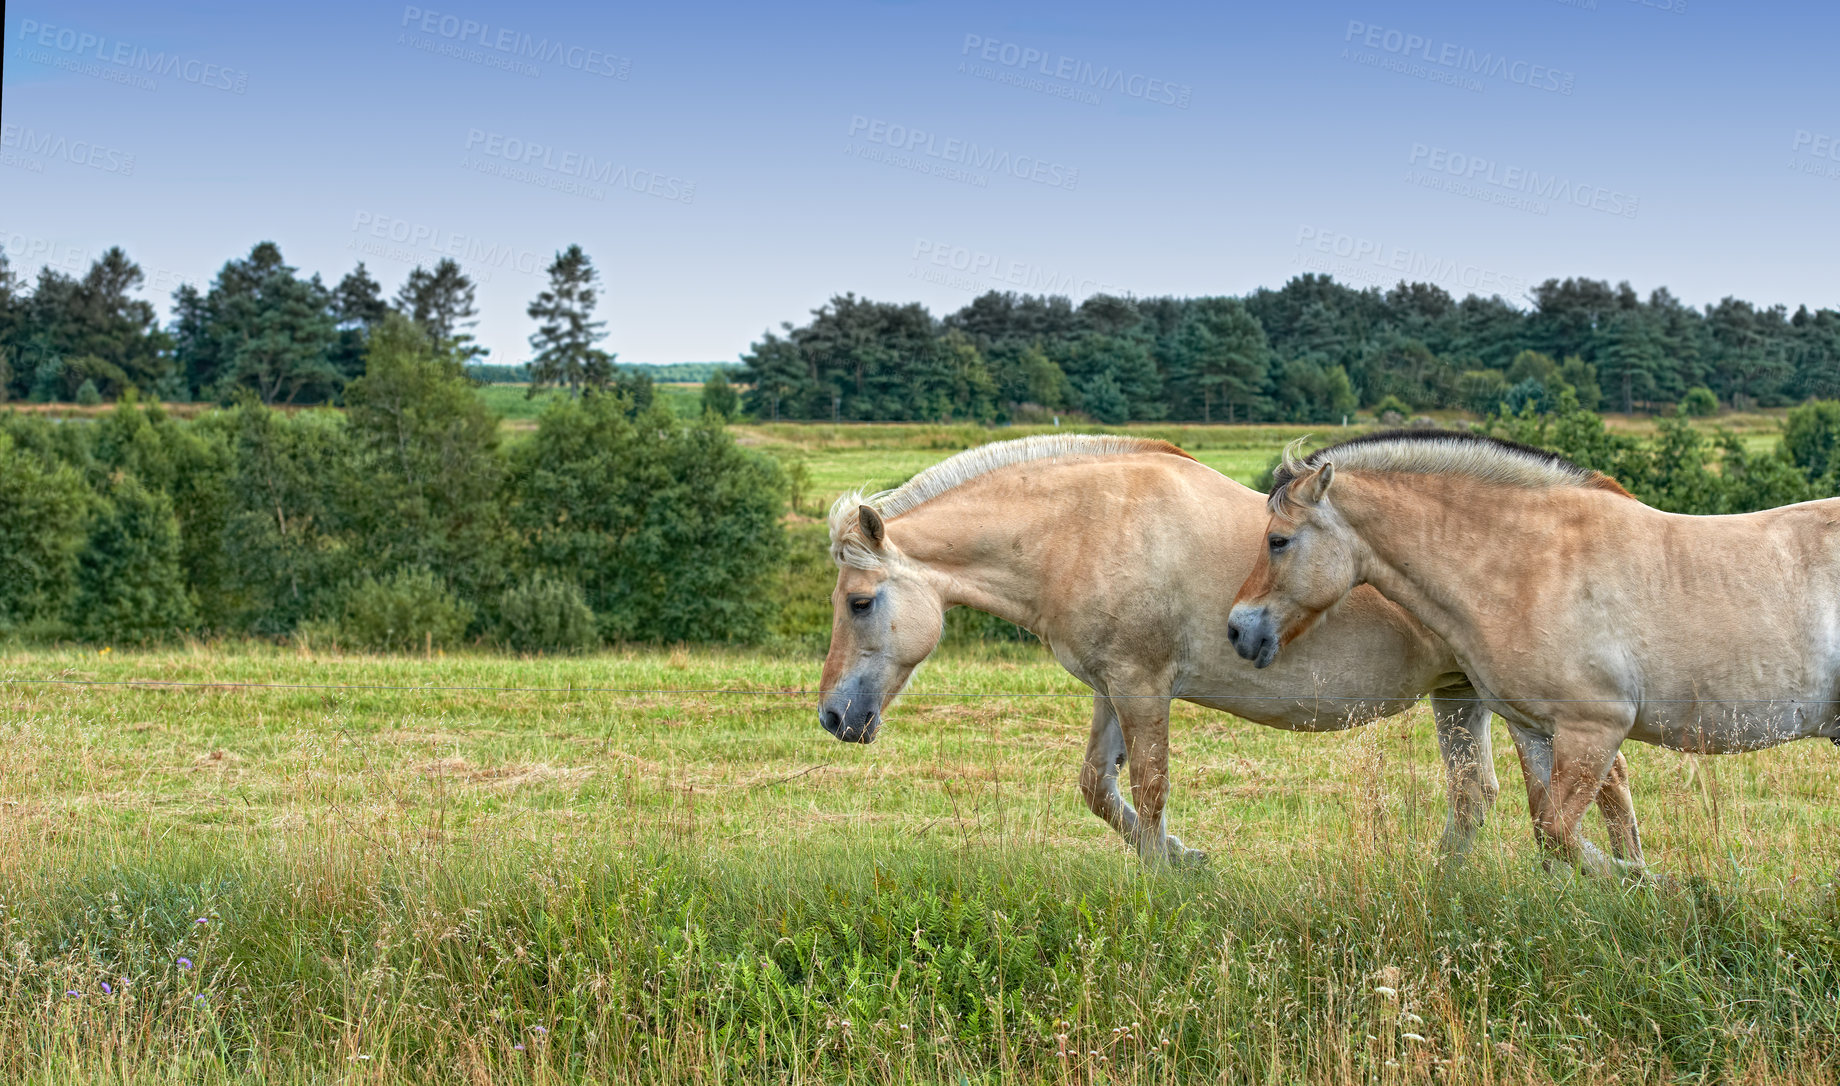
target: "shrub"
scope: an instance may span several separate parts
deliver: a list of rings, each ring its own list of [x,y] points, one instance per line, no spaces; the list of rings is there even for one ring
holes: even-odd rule
[[[514,521],[528,543],[535,568],[577,578],[607,640],[676,641],[752,641],[766,635],[773,606],[772,586],[785,555],[783,476],[773,459],[740,449],[721,426],[705,420],[686,424],[660,405],[632,417],[624,395],[596,394],[575,401],[558,399],[543,414],[536,435],[516,450]]]
[[[1687,417],[1706,418],[1717,414],[1719,406],[1716,395],[1709,389],[1703,386],[1698,386],[1689,390],[1679,405],[1680,412]]]
[[[1508,412],[1518,415],[1530,409],[1537,414],[1548,414],[1554,409],[1555,403],[1547,385],[1537,378],[1528,377],[1507,388],[1502,395],[1502,404]]]
[[[722,369],[713,371],[702,387],[701,401],[703,411],[726,421],[735,417],[739,410],[739,397]]]
[[[435,574],[424,568],[405,569],[381,581],[367,575],[347,590],[337,629],[340,642],[348,646],[388,651],[415,651],[430,647],[447,647],[459,642],[472,618],[473,608],[457,598]]]
[[[1790,458],[1809,480],[1818,481],[1827,476],[1840,474],[1840,399],[1809,402],[1790,411],[1785,423],[1783,446]]]
[[[0,430],[0,630],[29,625],[55,624],[63,615],[76,581],[77,557],[85,543],[91,496],[76,470],[16,447],[13,435]]]
[[[82,636],[92,640],[140,643],[167,639],[188,629],[195,615],[182,568],[179,526],[166,493],[144,487],[134,475],[123,475],[110,486],[104,505],[92,523],[79,563],[78,588],[72,607],[71,626]]]
[[[1402,425],[1412,411],[1412,407],[1395,395],[1388,394],[1377,403],[1373,409],[1376,420],[1385,425],[1392,426]]]
[[[85,406],[95,406],[101,404],[102,398],[94,379],[86,379],[77,390],[75,397],[77,404]]]
[[[1458,401],[1466,409],[1483,416],[1493,413],[1499,406],[1508,385],[1500,370],[1491,369],[1463,371],[1458,378]]]
[[[576,652],[591,649],[598,644],[596,617],[586,602],[579,586],[573,582],[536,574],[506,591],[501,598],[498,641],[507,647],[520,652]]]

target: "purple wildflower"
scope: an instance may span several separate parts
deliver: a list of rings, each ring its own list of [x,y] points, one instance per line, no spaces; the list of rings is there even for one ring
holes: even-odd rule
[[[101,991],[106,995],[112,995],[114,990],[112,986],[107,981],[102,981],[100,984]]]
[[[536,1034],[541,1035],[545,1034],[548,1032],[546,1028],[540,1025],[531,1027],[531,1031]]]
[[[204,917],[200,917],[195,920],[195,924],[199,925],[208,924],[208,918]]]
[[[207,997],[205,994],[201,993],[194,996],[194,1003],[202,1003],[207,1001]]]
[[[526,1048],[526,1046],[520,1043],[514,1045],[514,1050],[520,1051],[524,1051]]]
[[[82,992],[72,989],[71,990],[67,990],[66,995],[70,997],[80,997]]]
[[[176,963],[181,970],[188,970],[193,967],[193,963],[191,959],[182,956],[177,959]]]

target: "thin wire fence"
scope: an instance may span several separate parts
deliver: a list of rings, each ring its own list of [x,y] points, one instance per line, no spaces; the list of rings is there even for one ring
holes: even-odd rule
[[[592,685],[524,686],[481,684],[385,684],[258,682],[206,680],[126,679],[110,680],[51,677],[0,677],[0,684],[16,686],[57,685],[65,686],[237,690],[310,690],[333,691],[606,694],[633,696],[677,695],[755,697],[818,698],[823,692],[814,688],[756,689],[725,687],[623,687]],[[1394,693],[1355,695],[1315,693],[1256,695],[1234,692],[1210,693],[1184,691],[1177,693],[1107,693],[1109,699],[1204,700],[1301,703],[1328,702],[1368,704],[1414,702],[1425,696]],[[1840,699],[1815,699],[1799,697],[1753,698],[1541,698],[1544,704],[1623,704],[1635,700],[1642,704],[1773,705],[1822,706],[1840,704]],[[900,697],[907,700],[934,699],[1003,700],[1091,699],[1095,690],[1050,692],[928,691],[856,692],[863,697]],[[1503,698],[1439,696],[1437,700],[1449,703],[1501,703]]]

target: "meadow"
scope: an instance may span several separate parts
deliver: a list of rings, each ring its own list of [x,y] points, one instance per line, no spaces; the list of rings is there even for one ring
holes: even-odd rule
[[[1074,785],[1091,711],[1083,689],[1036,644],[952,637],[920,673],[873,746],[840,745],[817,726],[815,695],[830,577],[815,514],[845,487],[887,485],[993,432],[976,428],[745,425],[737,438],[806,471],[796,557],[783,585],[786,634],[770,649],[635,647],[576,657],[350,655],[254,642],[160,648],[0,648],[0,1077],[9,1082],[619,1082],[1840,1083],[1840,750],[1813,741],[1740,757],[1702,758],[1631,745],[1629,753],[1653,880],[1631,884],[1545,871],[1534,849],[1513,749],[1496,729],[1502,797],[1466,866],[1452,875],[1429,863],[1446,807],[1428,709],[1339,735],[1292,735],[1181,704],[1174,713],[1172,830],[1211,855],[1201,870],[1148,870],[1083,805]],[[1298,429],[1144,427],[1247,482]]]

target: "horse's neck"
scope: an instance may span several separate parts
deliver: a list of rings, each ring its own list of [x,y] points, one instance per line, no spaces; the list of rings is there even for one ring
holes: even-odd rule
[[[1466,557],[1489,541],[1514,532],[1509,519],[1484,498],[1480,501],[1467,481],[1418,476],[1409,483],[1373,478],[1347,481],[1332,498],[1337,513],[1360,539],[1362,578],[1454,647],[1466,644],[1482,622],[1478,601],[1494,597],[1489,572]]]
[[[1027,500],[988,501],[951,490],[905,514],[890,528],[903,554],[926,569],[946,606],[967,606],[1035,630],[1053,586],[1041,563],[1046,549],[1038,544],[1045,534],[1054,532],[1051,501]]]

